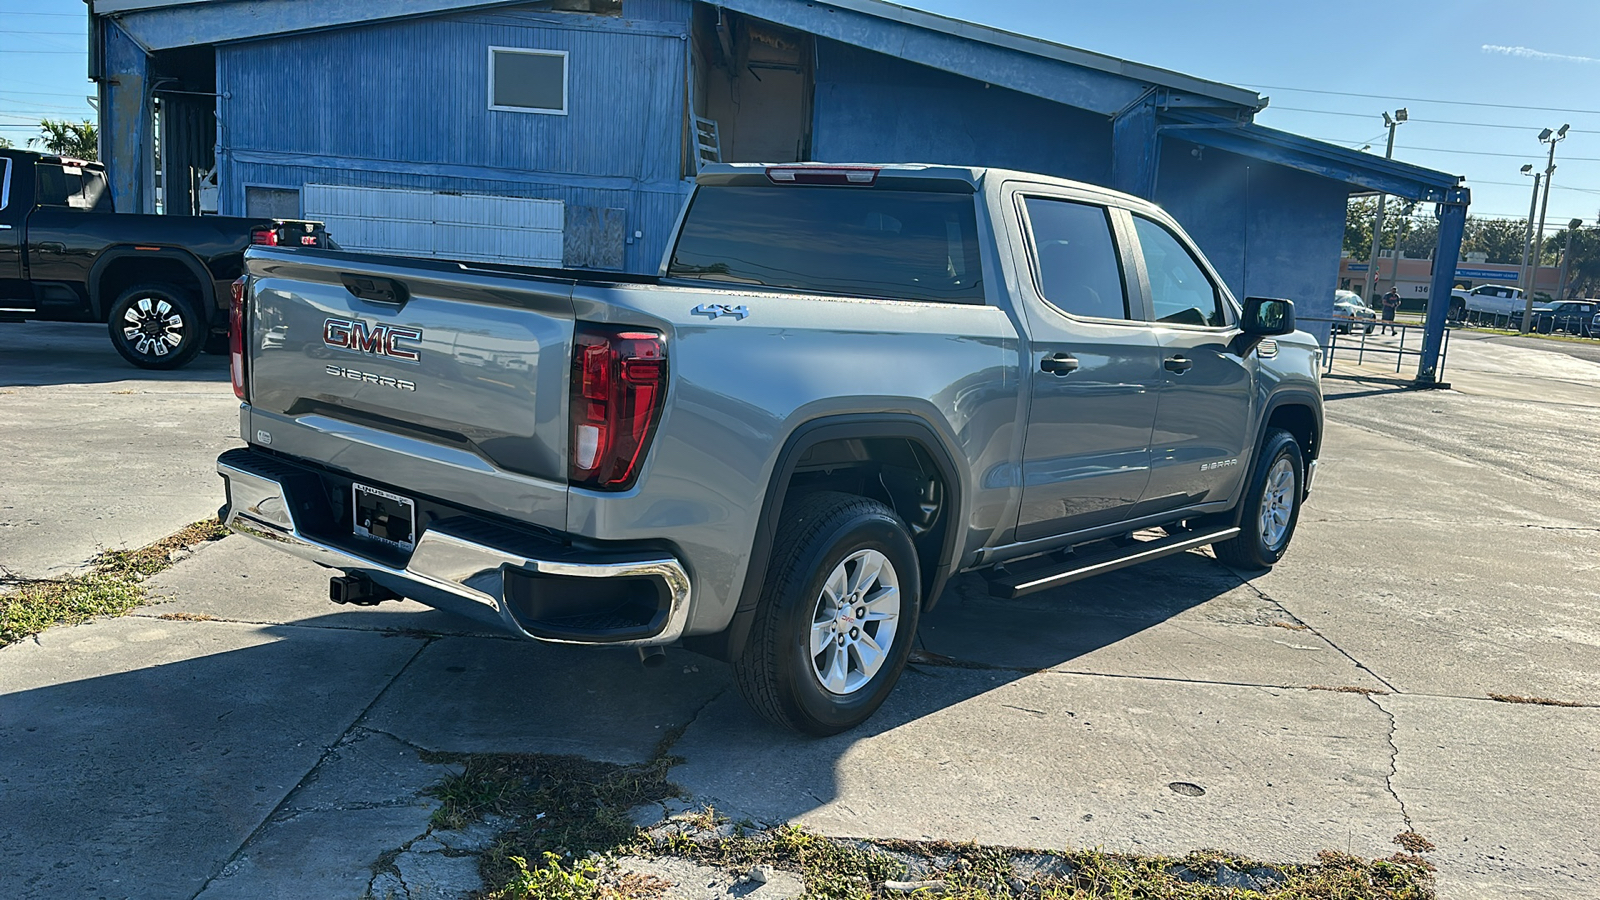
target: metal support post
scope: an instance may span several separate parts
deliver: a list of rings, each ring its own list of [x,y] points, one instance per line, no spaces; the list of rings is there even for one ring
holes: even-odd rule
[[[1448,298],[1458,263],[1470,199],[1470,189],[1462,187],[1447,191],[1446,200],[1437,207],[1439,222],[1438,248],[1435,256],[1430,294],[1430,298]],[[1436,301],[1428,303],[1419,367],[1414,386],[1421,388],[1447,388],[1448,384],[1439,381],[1441,351],[1446,339],[1446,322],[1449,303]]]

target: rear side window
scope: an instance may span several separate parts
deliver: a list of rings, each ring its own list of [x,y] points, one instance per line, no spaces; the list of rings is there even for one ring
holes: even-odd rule
[[[1224,327],[1229,323],[1220,291],[1207,277],[1192,253],[1165,227],[1143,217],[1135,217],[1134,221],[1150,284],[1151,300],[1155,319],[1162,323],[1197,326]]]
[[[42,163],[36,165],[36,202],[38,206],[58,207],[93,212],[112,212],[112,206],[105,176],[101,171],[74,166]]]
[[[1038,291],[1047,302],[1074,316],[1108,319],[1130,319],[1120,262],[1112,238],[1107,211],[1101,207],[1044,198],[1028,198],[1025,202],[1032,242]]]
[[[806,186],[706,186],[697,190],[667,271],[670,277],[858,297],[972,304],[984,304],[974,194],[898,191],[879,188]]]

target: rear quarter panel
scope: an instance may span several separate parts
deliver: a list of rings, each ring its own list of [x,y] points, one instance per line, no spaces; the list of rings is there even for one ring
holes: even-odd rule
[[[569,532],[606,540],[656,540],[666,534],[690,568],[695,592],[688,634],[716,633],[727,625],[737,605],[768,485],[787,437],[803,424],[834,415],[908,413],[925,421],[963,472],[962,502],[954,520],[968,538],[957,547],[978,547],[1002,525],[1011,494],[1014,441],[1023,416],[1017,384],[1019,334],[1007,314],[998,307],[834,298],[674,287],[603,287],[579,285],[574,292],[574,313],[579,320],[650,324],[668,334],[670,381],[668,403],[647,463],[636,486],[627,493],[570,492],[567,524]],[[690,313],[701,304],[744,304],[750,315],[712,319]]]

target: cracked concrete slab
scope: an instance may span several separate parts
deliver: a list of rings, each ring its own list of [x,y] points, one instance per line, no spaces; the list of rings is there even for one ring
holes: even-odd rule
[[[907,676],[878,716],[857,732],[822,740],[805,740],[764,726],[733,696],[713,703],[673,750],[688,761],[672,770],[670,778],[725,814],[768,823],[795,821],[829,835],[867,838],[954,839],[1042,849],[1097,846],[1116,851],[1181,854],[1200,847],[1231,849],[1274,861],[1311,861],[1324,848],[1387,856],[1405,823],[1386,783],[1390,770],[1387,717],[1359,695],[1047,673],[1027,675],[939,668]],[[1199,786],[1204,795],[1187,796],[1182,785]]]
[[[616,861],[613,871],[617,877],[629,875],[653,879],[660,889],[659,900],[713,900],[723,897],[745,900],[792,900],[803,895],[805,887],[802,879],[794,873],[763,867],[762,880],[748,878],[748,873],[737,873],[676,858],[648,858],[629,856]]]
[[[1395,791],[1404,801],[1416,830],[1438,846],[1429,856],[1439,865],[1440,896],[1454,900],[1511,900],[1554,897],[1600,897],[1600,841],[1596,840],[1600,811],[1600,708],[1571,709],[1459,699],[1391,696],[1371,699],[1394,715],[1396,755]]]
[[[221,867],[416,652],[419,641],[352,632],[122,618],[45,631],[39,638],[0,650],[0,822],[0,896],[80,897],[86,886],[128,896],[191,896]]]
[[[1000,667],[1269,686],[1353,686],[1375,689],[1387,687],[1317,634],[1300,626],[1293,617],[1205,555],[1184,554],[1128,571],[1016,600],[997,600],[986,595],[981,580],[972,575],[958,582],[919,625],[919,637],[927,651],[966,662]]]
[[[103,326],[47,323],[6,323],[0,335],[0,463],[0,567],[25,577],[56,576],[80,568],[101,549],[135,549],[173,533],[184,525],[211,516],[222,503],[222,487],[215,473],[215,457],[238,443],[238,403],[229,386],[226,356],[203,356],[176,372],[149,372],[129,366],[113,351]]]
[[[688,722],[707,701],[728,688],[732,680],[725,666],[680,651],[669,652],[665,666],[646,670],[633,650],[609,650],[463,637],[443,637],[430,644],[367,715],[366,724],[413,744],[434,751],[574,754],[601,761],[636,763],[651,759],[664,736]]]

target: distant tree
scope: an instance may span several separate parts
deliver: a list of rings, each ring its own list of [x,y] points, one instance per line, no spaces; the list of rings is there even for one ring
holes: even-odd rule
[[[1600,227],[1581,228],[1571,231],[1572,254],[1568,266],[1568,281],[1561,297],[1591,296],[1600,293]],[[1559,258],[1567,243],[1568,229],[1563,229],[1547,237],[1544,256],[1547,265],[1559,265]]]
[[[49,153],[85,160],[98,160],[98,130],[96,125],[87,120],[77,123],[61,120],[44,119],[40,122],[41,136],[29,139],[28,146],[40,146]]]
[[[3,136],[0,136],[0,149],[11,149],[14,145],[9,139]]]
[[[1521,264],[1527,228],[1527,219],[1488,219],[1472,217],[1468,219],[1466,235],[1463,241],[1463,252],[1476,251],[1485,252],[1488,263]]]
[[[1343,250],[1353,257],[1364,261],[1370,252],[1373,226],[1376,210],[1376,200],[1372,198],[1359,198],[1349,201],[1347,208],[1347,216]]]

